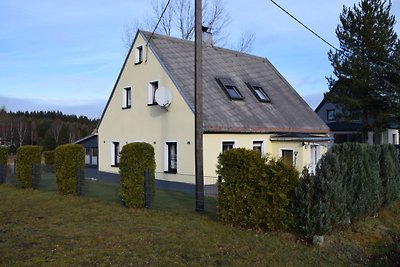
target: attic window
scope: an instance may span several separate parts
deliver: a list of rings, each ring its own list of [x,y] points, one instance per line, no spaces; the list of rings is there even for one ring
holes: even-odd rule
[[[136,46],[135,60],[135,64],[139,64],[142,63],[143,59],[143,47],[142,45],[137,47]]]
[[[271,102],[271,100],[267,94],[266,93],[261,86],[256,83],[252,82],[245,82],[245,83],[248,87],[253,93],[260,102]]]
[[[242,100],[243,98],[243,97],[236,86],[232,80],[228,78],[217,77],[215,78],[220,87],[221,87],[231,100]]]

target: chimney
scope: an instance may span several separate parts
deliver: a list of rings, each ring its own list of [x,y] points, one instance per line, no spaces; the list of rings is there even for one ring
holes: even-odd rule
[[[213,46],[213,40],[211,30],[210,28],[203,26],[202,27],[202,39],[203,43],[207,46]]]

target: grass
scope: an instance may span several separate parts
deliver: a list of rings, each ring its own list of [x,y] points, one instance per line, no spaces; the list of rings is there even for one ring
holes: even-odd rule
[[[183,194],[173,194],[162,191],[158,192],[154,210],[146,210],[126,209],[116,202],[109,202],[96,198],[81,198],[70,196],[62,196],[54,192],[46,192],[35,190],[22,190],[9,185],[0,185],[0,266],[107,266],[181,266],[250,266],[333,266],[366,265],[377,244],[388,238],[390,232],[400,232],[400,203],[396,203],[381,212],[379,216],[355,223],[352,227],[339,229],[326,238],[324,247],[318,248],[304,244],[294,234],[277,232],[267,233],[243,230],[223,224],[206,214],[194,213],[192,204],[179,205],[187,197]],[[172,202],[168,206],[164,202]]]

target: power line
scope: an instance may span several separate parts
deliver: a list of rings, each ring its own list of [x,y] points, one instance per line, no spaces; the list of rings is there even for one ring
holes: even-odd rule
[[[171,1],[172,0],[168,0],[168,1],[162,12],[158,21],[147,42],[146,45],[147,46],[154,34],[163,16]]]
[[[278,4],[275,1],[271,0],[269,0],[284,12],[288,15],[305,28],[321,40],[334,49],[338,51],[341,49],[338,49],[326,40],[319,35],[314,31],[308,27],[303,23],[291,14]]]

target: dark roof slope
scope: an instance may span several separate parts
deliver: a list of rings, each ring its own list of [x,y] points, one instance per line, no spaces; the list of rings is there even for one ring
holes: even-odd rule
[[[315,132],[324,133],[330,131],[327,126],[313,111],[308,105],[278,72],[267,59],[226,49],[204,45],[203,56],[203,95],[204,131],[209,132]],[[154,34],[150,42],[150,48],[156,55],[167,71],[189,106],[194,111],[194,42],[172,37]],[[215,76],[226,77],[234,81],[240,92],[243,96],[243,100],[230,100],[215,80]],[[248,81],[259,83],[271,99],[271,103],[260,102],[246,85]],[[140,31],[144,38],[148,40],[151,33]]]

